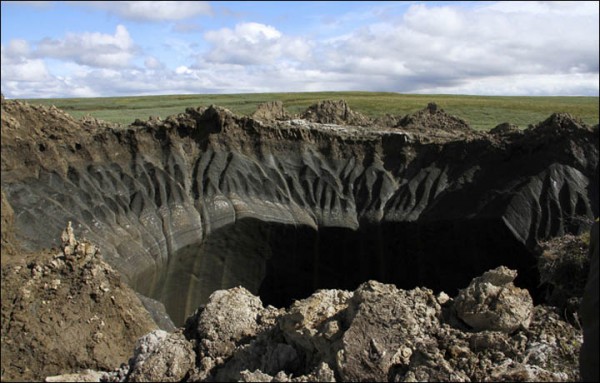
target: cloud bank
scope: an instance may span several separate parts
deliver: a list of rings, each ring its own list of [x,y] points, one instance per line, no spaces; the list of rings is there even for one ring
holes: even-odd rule
[[[178,50],[188,52],[174,65],[155,51],[146,53],[132,37],[131,26],[118,25],[112,35],[92,31],[33,41],[15,39],[2,46],[2,90],[8,97],[63,97],[83,95],[97,96],[191,93],[279,92],[349,90],[393,91],[407,93],[437,93],[511,95],[599,95],[599,11],[597,2],[500,2],[465,5],[446,5],[414,4],[398,17],[378,17],[382,12],[372,12],[370,23],[358,25],[349,32],[324,39],[308,33],[286,34],[280,26],[245,20],[229,27],[194,31],[195,42],[182,42]],[[168,21],[175,23],[192,16],[211,14],[210,4],[202,2],[184,2],[174,5],[170,2],[103,2],[93,5],[125,19],[151,22]],[[69,64],[68,75],[59,75],[48,66],[51,61]]]

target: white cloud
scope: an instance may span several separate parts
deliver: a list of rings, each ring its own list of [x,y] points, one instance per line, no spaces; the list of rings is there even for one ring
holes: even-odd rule
[[[576,5],[571,1],[500,1],[485,6],[485,8],[495,12],[500,12],[516,14],[531,14],[536,15],[552,13],[559,15],[588,15],[595,12],[598,13],[598,1],[579,1]]]
[[[195,17],[201,15],[209,15],[212,13],[210,4],[205,1],[101,1],[97,2],[85,2],[85,4],[96,8],[102,9],[126,19],[138,21],[176,21]]]
[[[164,68],[164,64],[159,60],[156,57],[150,56],[145,59],[144,64],[146,68],[151,69],[160,69]]]
[[[8,81],[17,82],[36,82],[48,80],[50,75],[43,60],[28,58],[29,48],[28,44],[23,40],[12,40],[7,48],[2,45],[0,48],[1,62],[1,74],[2,82]]]
[[[598,95],[598,85],[600,78],[598,73],[575,73],[573,74],[561,74],[535,75],[529,74],[525,75],[491,76],[481,78],[469,81],[462,81],[458,84],[441,87],[435,85],[417,90],[413,93],[432,94],[440,93],[453,94],[482,94],[484,89],[486,95],[526,95],[535,96],[558,95],[568,96],[587,95]]]
[[[26,59],[15,65],[2,65],[1,72],[2,82],[8,81],[17,82],[39,82],[49,80],[51,77],[43,61],[35,59],[34,60]]]
[[[96,32],[93,33],[87,32],[79,34],[72,33],[68,33],[64,39],[44,39],[38,43],[34,54],[39,57],[47,57],[71,61],[81,64],[92,66],[105,67],[127,67],[134,56],[135,46],[126,28],[122,25],[118,25],[114,35],[103,34]]]
[[[569,81],[562,83],[553,79],[569,80],[573,75],[598,74],[598,4],[582,4],[583,9],[595,8],[596,12],[590,13],[573,10],[578,5],[572,2],[568,11],[558,13],[559,4],[516,4],[529,11],[518,13],[511,11],[500,12],[498,8],[515,6],[503,3],[468,9],[451,6],[413,5],[397,22],[376,24],[355,31],[342,39],[336,39],[321,45],[315,56],[321,58],[318,67],[327,71],[341,73],[354,77],[354,81],[369,89],[414,92],[426,90],[441,92],[463,89],[476,94],[491,94],[497,92],[489,85],[496,84],[501,88],[509,90],[497,79],[504,78],[508,81],[524,81],[531,86],[533,82],[523,80],[528,76],[552,85],[533,87],[528,93],[571,94],[576,85]],[[576,86],[588,94],[598,94],[598,82],[586,87]],[[525,88],[517,87],[519,91],[526,92]],[[545,11],[536,11],[540,7]]]
[[[273,26],[257,23],[242,23],[235,26],[234,30],[227,28],[208,32],[204,34],[205,40],[212,44],[212,48],[204,57],[205,61],[216,63],[227,63],[244,65],[251,64],[274,64],[278,60],[292,60],[301,61],[307,59],[310,53],[310,46],[308,42],[302,39],[285,36]]]
[[[6,48],[6,52],[7,56],[14,57],[27,57],[30,53],[30,48],[29,44],[26,40],[20,39],[15,39],[10,41],[8,47]]]
[[[401,16],[372,17],[372,24],[351,29],[340,27],[338,36],[328,35],[326,40],[286,34],[275,26],[247,21],[231,27],[206,31],[202,36],[204,40],[191,43],[187,35],[178,39],[167,33],[156,47],[143,56],[124,26],[118,26],[114,34],[93,33],[69,34],[63,37],[35,42],[14,39],[2,46],[2,90],[8,97],[61,97],[81,95],[106,96],[156,94],[352,90],[395,91],[409,93],[442,93],[528,95],[599,95],[598,3],[522,3],[477,3],[469,6],[414,4]],[[172,24],[164,30],[175,28]]]
[[[175,73],[178,75],[186,75],[194,73],[186,66],[180,66],[175,69]]]
[[[76,97],[81,94],[80,90],[86,87],[76,84],[69,84],[50,73],[44,61],[40,59],[34,59],[26,57],[28,50],[22,49],[25,45],[18,42],[15,44],[9,44],[9,48],[1,47],[1,81],[2,91],[9,97],[60,97],[71,96]]]

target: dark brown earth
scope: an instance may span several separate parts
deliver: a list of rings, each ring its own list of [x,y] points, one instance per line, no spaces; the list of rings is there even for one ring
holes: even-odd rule
[[[110,370],[127,360],[133,345],[138,338],[157,327],[131,288],[124,283],[118,273],[102,260],[98,250],[91,243],[76,241],[73,249],[55,248],[33,254],[14,250],[8,255],[8,248],[2,247],[2,349],[2,381],[42,380],[47,376],[56,375],[66,371],[77,371],[83,369]],[[2,216],[4,222],[5,214],[4,208]]]
[[[43,380],[46,376],[90,370],[113,371],[93,378],[141,380],[371,380],[579,380],[577,357],[581,343],[579,304],[588,268],[584,236],[598,212],[598,126],[589,127],[569,115],[556,114],[524,131],[502,126],[489,134],[472,131],[465,122],[432,105],[410,116],[390,116],[375,122],[350,110],[343,101],[319,103],[291,122],[281,104],[264,105],[253,118],[241,118],[217,107],[189,108],[184,113],[162,120],[152,119],[123,127],[88,118],[77,122],[61,110],[2,99],[2,380]],[[149,275],[149,287],[161,287],[152,279],[164,271],[155,253],[143,253],[157,232],[150,233],[149,218],[160,217],[165,257],[178,251],[196,254],[196,247],[219,234],[223,244],[256,246],[247,264],[240,258],[225,268],[240,275],[202,292],[218,291],[188,321],[185,328],[170,334],[156,332],[134,343],[157,326],[127,282]],[[465,289],[471,280],[505,261],[518,270],[517,287],[527,287],[538,302],[515,332],[510,325],[466,325],[474,313],[457,314],[457,289]],[[283,310],[262,304],[258,294],[273,298],[275,294],[251,279],[265,252],[273,252],[265,279],[282,295],[328,288]],[[507,294],[513,287],[487,291],[495,299],[507,299],[494,307],[511,317],[511,302],[526,297],[524,293]],[[325,250],[347,241],[357,232],[363,236],[354,247],[343,249],[352,258],[327,258]],[[231,198],[238,223],[232,235],[208,226],[228,228],[230,211],[217,210]],[[191,281],[188,290],[166,291],[166,297],[196,303]],[[277,234],[289,234],[288,225],[303,228],[295,242],[278,244]],[[408,284],[401,289],[367,280],[380,278],[397,285],[411,278],[436,292]],[[307,273],[287,262],[303,264],[305,256],[322,261]],[[381,264],[356,267],[375,248]],[[75,236],[94,236],[94,244],[61,232],[72,219]],[[356,278],[332,291],[332,281],[357,274]],[[174,275],[170,287],[186,286],[186,276]],[[244,280],[255,284],[252,292],[233,287]],[[303,255],[290,250],[304,246],[317,251]],[[195,209],[201,210],[201,225],[194,226]],[[143,228],[137,232],[125,229],[131,223]],[[402,317],[418,306],[419,315]],[[396,245],[415,237],[416,244]],[[394,250],[383,259],[385,245]],[[337,232],[336,224],[353,229]],[[312,226],[320,229],[314,243]],[[239,218],[245,213],[255,221]],[[199,239],[188,237],[197,230]]]

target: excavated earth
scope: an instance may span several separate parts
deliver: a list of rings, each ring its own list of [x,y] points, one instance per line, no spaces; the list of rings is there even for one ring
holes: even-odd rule
[[[578,355],[582,337],[575,306],[564,316],[565,306],[579,304],[583,286],[557,288],[541,256],[549,257],[548,240],[588,233],[598,212],[598,130],[564,113],[521,131],[505,124],[489,133],[472,131],[467,124],[432,105],[412,115],[370,119],[351,110],[343,101],[318,103],[299,116],[290,116],[279,102],[262,106],[253,117],[239,117],[220,107],[190,108],[178,115],[120,126],[89,118],[77,121],[58,109],[2,99],[2,380],[35,379],[87,369],[98,370],[58,379],[125,380],[435,380],[579,380]],[[576,256],[579,267],[573,267],[576,277],[586,279],[589,263]],[[558,299],[564,307],[552,309],[549,296]]]

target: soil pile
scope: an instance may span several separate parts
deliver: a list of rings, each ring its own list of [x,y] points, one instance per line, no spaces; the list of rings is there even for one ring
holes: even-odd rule
[[[258,106],[256,111],[253,113],[252,118],[265,121],[283,120],[287,120],[291,119],[291,115],[284,109],[282,101],[273,101],[271,102],[263,103]]]
[[[413,114],[406,116],[399,121],[397,127],[405,129],[424,130],[442,130],[452,132],[471,132],[472,130],[467,123],[467,122],[455,116],[450,115],[440,108],[434,103],[429,103],[427,107]]]
[[[314,122],[325,124],[352,125],[364,126],[370,124],[370,119],[367,117],[357,112],[351,110],[346,101],[342,100],[337,101],[327,100],[310,106],[301,116],[301,118]]]
[[[50,375],[86,369],[103,370],[112,370],[129,356],[133,346],[139,337],[157,328],[132,289],[123,283],[118,273],[100,259],[99,250],[90,242],[75,240],[70,224],[63,234],[61,249],[46,250],[35,254],[15,253],[8,259],[2,248],[2,301],[1,316],[2,380],[41,380]]]
[[[502,135],[516,133],[520,132],[520,130],[517,125],[509,123],[510,122],[504,122],[491,129],[489,133],[491,134],[498,135]]]

